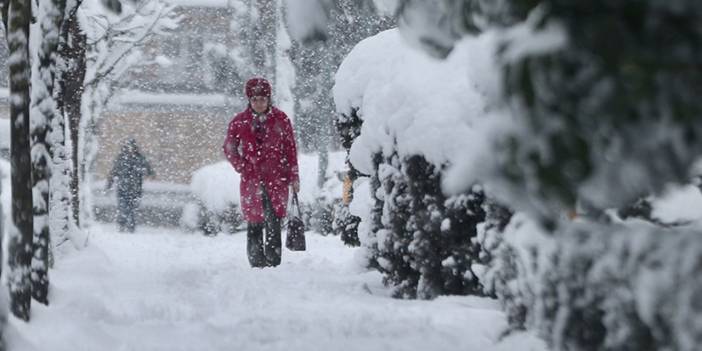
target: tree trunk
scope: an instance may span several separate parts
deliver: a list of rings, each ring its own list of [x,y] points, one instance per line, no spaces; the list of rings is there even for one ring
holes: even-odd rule
[[[63,43],[60,53],[65,65],[60,85],[60,109],[67,122],[71,143],[71,153],[70,192],[72,215],[72,221],[76,228],[80,226],[79,174],[78,139],[81,114],[81,104],[84,86],[84,81],[86,70],[86,37],[80,28],[76,11],[71,11],[71,15],[65,20],[64,27],[61,34]]]
[[[328,150],[323,150],[318,152],[318,156],[319,154],[318,164],[317,185],[319,189],[322,189],[326,181],[326,175],[328,167],[329,161],[329,154]]]
[[[265,0],[254,0],[258,15],[258,18],[253,22],[255,25],[254,38],[251,42],[253,46],[252,50],[255,69],[254,73],[259,75],[269,80],[272,86],[276,87],[275,80],[275,56],[277,36],[277,1]]]
[[[31,298],[31,284],[30,279],[32,252],[32,236],[33,232],[31,162],[29,132],[30,72],[28,39],[31,14],[31,5],[29,0],[11,0],[9,9],[8,34],[10,85],[11,152],[11,161],[13,168],[11,176],[12,194],[12,221],[9,233],[9,273],[8,277],[11,311],[17,317],[25,321],[29,321]]]
[[[69,69],[72,60],[71,56],[73,41],[69,34],[72,27],[69,23],[71,19],[75,22],[77,9],[81,2],[74,0],[66,0],[64,4],[64,9],[62,13],[62,24],[60,28],[55,82],[54,86],[56,101],[56,106],[58,114],[52,121],[50,138],[51,142],[53,162],[51,190],[50,229],[52,236],[52,243],[57,250],[72,239],[70,226],[73,208],[71,204],[70,190],[71,166],[66,143],[67,139],[66,120],[68,115],[66,111],[65,94],[66,78],[72,73]]]
[[[65,7],[65,0],[53,0],[40,2],[38,16],[40,23],[41,35],[39,39],[41,43],[38,52],[37,68],[38,78],[33,82],[31,119],[33,120],[31,133],[32,143],[32,168],[34,193],[38,195],[34,204],[34,233],[32,275],[32,295],[35,300],[41,303],[48,304],[48,296],[49,280],[48,276],[49,260],[50,227],[49,220],[49,202],[52,152],[51,143],[47,138],[53,121],[56,117],[56,105],[53,97],[57,49],[59,41],[59,32]]]

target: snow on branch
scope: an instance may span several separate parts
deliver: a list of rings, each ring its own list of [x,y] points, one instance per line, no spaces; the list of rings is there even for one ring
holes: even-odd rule
[[[119,16],[92,12],[90,7],[86,8],[85,24],[91,55],[91,64],[86,75],[86,86],[95,86],[104,80],[114,82],[130,67],[135,63],[140,55],[139,48],[143,47],[147,41],[156,35],[163,35],[177,27],[180,18],[173,13],[174,5],[169,5],[160,0],[138,2],[134,8],[125,7]],[[108,94],[104,102],[112,95]]]

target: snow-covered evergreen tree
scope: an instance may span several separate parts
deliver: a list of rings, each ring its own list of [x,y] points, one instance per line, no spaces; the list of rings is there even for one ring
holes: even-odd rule
[[[416,223],[412,211],[412,199],[409,186],[409,180],[404,173],[403,164],[397,153],[379,158],[378,171],[379,189],[375,189],[377,200],[382,203],[382,210],[378,227],[374,234],[377,240],[377,253],[372,256],[377,257],[378,268],[383,275],[384,283],[394,288],[393,296],[403,298],[414,298],[417,294],[417,287],[420,277],[420,272],[412,266],[410,246],[413,240],[413,235],[416,230]]]
[[[348,205],[343,203],[338,203],[334,209],[333,230],[335,234],[340,236],[340,238],[344,244],[353,247],[361,246],[358,235],[358,226],[361,220],[359,217],[351,214]]]
[[[487,198],[483,206],[485,213],[485,221],[477,226],[478,230],[476,240],[480,245],[479,267],[478,277],[486,295],[497,297],[506,313],[509,331],[526,329],[527,306],[522,295],[522,290],[516,288],[520,271],[518,259],[514,247],[505,241],[505,229],[514,215],[512,211],[492,198]]]
[[[667,182],[689,182],[692,163],[700,155],[702,126],[697,121],[702,109],[691,92],[701,84],[702,77],[697,70],[702,32],[695,25],[702,14],[702,6],[694,0],[670,2],[660,6],[649,2],[611,5],[608,1],[580,3],[558,0],[510,0],[494,2],[470,0],[439,0],[435,11],[420,11],[429,5],[417,1],[403,0],[400,9],[400,23],[406,34],[439,56],[445,56],[464,34],[508,24],[510,29],[498,34],[503,77],[501,104],[514,119],[514,128],[499,137],[495,151],[505,157],[497,157],[500,185],[519,205],[540,216],[544,224],[554,225],[559,212],[575,208],[576,203],[596,209],[622,206],[649,194],[659,192]]]
[[[54,101],[54,87],[57,51],[59,40],[59,33],[65,7],[65,0],[54,1],[44,1],[39,4],[37,14],[39,28],[32,33],[37,35],[31,38],[31,43],[40,42],[35,47],[32,76],[32,101],[30,113],[31,126],[32,170],[32,175],[34,198],[34,240],[32,270],[32,297],[40,303],[48,304],[48,282],[50,234],[50,183],[52,163],[50,133],[52,123],[56,117],[56,105]]]
[[[439,222],[439,231],[434,231],[430,234],[438,238],[436,246],[439,255],[434,259],[441,260],[441,267],[436,278],[438,287],[440,285],[439,295],[451,294],[460,295],[483,295],[482,283],[474,270],[475,265],[479,264],[480,260],[481,244],[475,240],[477,236],[477,225],[485,221],[485,214],[483,207],[485,196],[481,187],[476,185],[467,193],[446,197],[443,193],[440,186],[441,178],[439,177],[427,177],[429,181],[435,182],[434,186],[435,192],[433,196],[442,201],[438,203],[441,216],[436,218],[429,218],[433,230]],[[435,297],[430,294],[426,297]]]
[[[8,61],[10,74],[11,163],[13,168],[11,176],[12,190],[11,222],[8,228],[8,269],[7,277],[10,293],[10,308],[15,317],[28,321],[30,316],[31,294],[31,283],[32,241],[33,235],[31,159],[29,134],[30,122],[29,116],[30,98],[29,29],[31,17],[31,1],[11,0],[9,5],[5,22],[10,57]]]
[[[420,155],[401,159],[396,152],[386,158],[376,157],[377,171],[372,176],[372,192],[376,202],[373,218],[372,241],[363,243],[369,252],[369,265],[383,273],[384,283],[393,286],[395,297],[429,299],[448,294],[482,294],[482,287],[472,267],[479,262],[480,244],[475,240],[477,224],[484,221],[485,215],[482,208],[484,196],[479,186],[465,194],[447,197],[441,189],[441,176],[437,167],[429,163]]]
[[[553,208],[573,207],[576,201],[601,209],[630,203],[640,196],[660,191],[665,184],[672,181],[683,183],[689,181],[691,166],[702,150],[702,123],[698,123],[702,105],[691,91],[702,85],[702,74],[692,67],[698,66],[702,40],[702,32],[696,25],[702,17],[702,5],[695,1],[680,1],[660,6],[648,3],[613,5],[606,1],[584,4],[576,4],[563,1],[542,1],[531,12],[530,27],[536,31],[563,33],[564,43],[547,52],[516,56],[505,65],[506,98],[515,103],[511,109],[524,120],[524,130],[508,136],[500,151],[508,156],[501,167],[512,183],[524,189],[526,183],[536,184],[526,196],[539,199],[542,206]],[[513,162],[519,163],[523,168],[516,169]],[[634,12],[632,20],[624,19]]]

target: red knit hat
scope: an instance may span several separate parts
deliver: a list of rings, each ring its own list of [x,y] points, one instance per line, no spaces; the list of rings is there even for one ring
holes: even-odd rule
[[[253,78],[248,80],[245,87],[245,93],[248,99],[254,96],[260,96],[271,97],[271,85],[266,79],[262,78]]]

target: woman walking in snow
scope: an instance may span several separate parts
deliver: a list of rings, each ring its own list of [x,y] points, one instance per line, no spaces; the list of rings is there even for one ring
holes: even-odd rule
[[[287,204],[290,186],[296,194],[299,190],[299,180],[296,145],[292,125],[286,114],[271,104],[271,86],[268,81],[262,78],[253,78],[246,83],[245,93],[249,101],[247,109],[235,116],[229,125],[223,148],[227,158],[234,168],[241,176],[240,189],[242,210],[247,224],[247,250],[249,262],[252,267],[278,266],[281,260],[281,222],[287,211]]]

